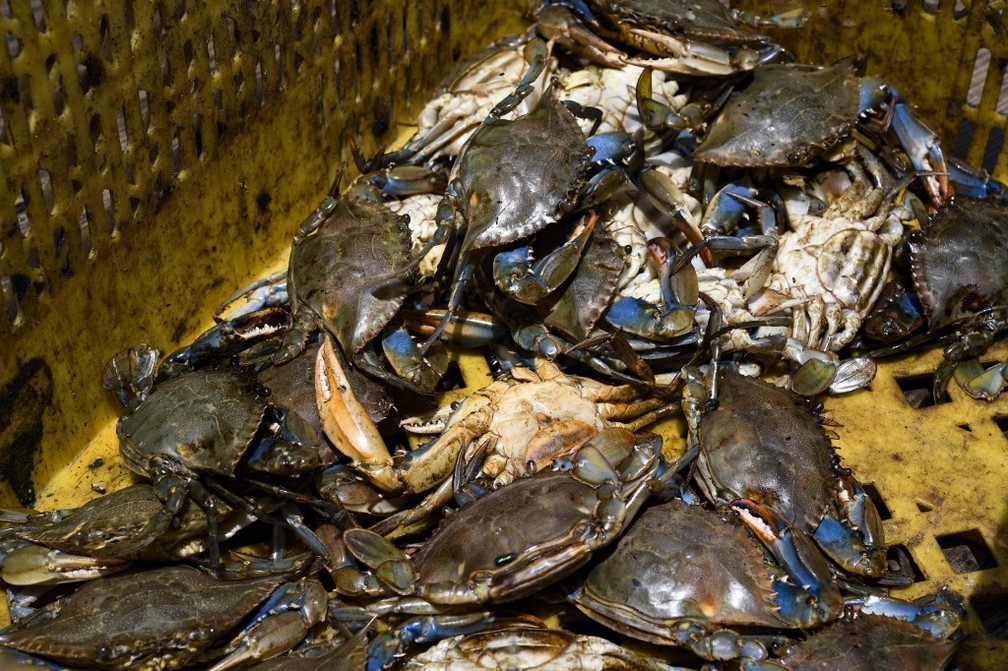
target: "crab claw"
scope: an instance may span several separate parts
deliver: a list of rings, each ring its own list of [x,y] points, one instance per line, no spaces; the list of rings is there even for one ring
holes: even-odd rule
[[[789,580],[775,582],[778,606],[788,618],[801,623],[802,628],[814,627],[836,619],[843,609],[843,601],[838,587],[823,556],[808,536],[794,529],[766,506],[748,499],[740,499],[732,502],[729,507],[740,516],[741,520],[767,548],[788,575]]]
[[[673,218],[675,224],[691,244],[698,244],[704,242],[704,235],[693,219],[681,191],[667,175],[651,166],[646,166],[635,176],[634,183],[660,211]],[[703,247],[700,251],[701,258],[707,266],[713,265],[713,257],[709,250]]]
[[[269,659],[289,650],[303,640],[308,630],[325,618],[328,594],[317,580],[302,579],[280,586],[260,608],[252,620],[232,641],[226,649],[227,656],[210,667],[207,671],[226,671],[237,668],[245,668],[252,662]]]
[[[355,467],[377,486],[387,491],[398,491],[402,486],[394,474],[392,458],[377,428],[364,407],[356,397],[339,356],[335,350],[330,336],[325,336],[316,359],[315,385],[317,401],[323,430],[328,438],[339,451],[351,459]]]
[[[597,221],[596,213],[592,211],[578,222],[567,241],[533,265],[531,261],[531,247],[523,246],[497,253],[493,262],[493,275],[496,286],[508,297],[525,304],[536,305],[555,290],[572,275],[579,262]]]
[[[949,170],[938,137],[915,113],[897,90],[878,78],[866,77],[860,83],[860,111],[863,115],[883,105],[888,125],[906,153],[914,169],[922,178],[933,204],[937,208],[947,200],[951,193],[949,185]]]
[[[537,29],[544,37],[561,45],[566,49],[583,57],[595,64],[603,67],[616,68],[623,68],[626,54],[599,37],[594,31],[567,8],[556,5],[544,5],[536,11]]]

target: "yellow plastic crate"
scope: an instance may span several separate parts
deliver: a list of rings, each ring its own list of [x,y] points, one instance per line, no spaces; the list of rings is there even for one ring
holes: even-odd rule
[[[320,199],[337,170],[349,163],[348,138],[357,139],[366,153],[393,141],[455,59],[494,38],[525,28],[524,3],[486,3],[478,1],[288,0],[249,2],[0,0],[0,174],[0,504],[37,501],[39,508],[67,507],[130,481],[115,457],[116,402],[100,387],[100,371],[113,352],[141,340],[169,350],[209,326],[215,306],[237,288],[283,262],[295,227]],[[967,641],[959,657],[962,668],[998,668],[1008,656],[1008,397],[992,403],[975,402],[953,389],[951,403],[916,410],[903,391],[935,369],[937,353],[885,363],[870,390],[827,401],[844,461],[885,505],[887,539],[908,548],[922,579],[901,593],[910,598],[946,585],[968,597]],[[939,131],[947,150],[1008,180],[1008,153],[1003,148],[1008,102],[1008,44],[1001,1],[938,0],[846,1],[812,2],[812,17],[805,29],[777,35],[803,61],[826,62],[857,52],[867,55],[869,73],[888,77]],[[471,355],[462,364],[468,384],[483,384],[488,373]],[[663,427],[671,450],[681,448],[679,424]],[[746,2],[739,5],[768,14],[768,3]],[[1003,347],[989,358],[1008,356]]]

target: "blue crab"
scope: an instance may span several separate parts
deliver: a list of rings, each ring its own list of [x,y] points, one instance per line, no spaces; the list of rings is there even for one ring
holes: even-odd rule
[[[580,610],[613,630],[653,643],[685,646],[706,660],[741,659],[744,668],[768,657],[769,651],[785,639],[779,634],[754,633],[765,630],[811,629],[838,618],[843,610],[843,599],[824,559],[808,537],[792,529],[765,508],[751,502],[737,501],[731,505],[743,522],[753,530],[760,543],[735,519],[675,499],[643,511],[607,558],[592,569],[570,596]]]
[[[798,11],[765,20],[728,8],[715,0],[662,0],[658,2],[639,0],[569,0],[545,2],[536,12],[538,30],[577,54],[599,64],[618,67],[625,63],[650,66],[666,71],[694,75],[725,75],[748,70],[779,55],[783,50],[768,38],[746,25],[798,25],[804,21],[804,12]],[[630,56],[614,44],[615,41],[645,53],[644,57]]]
[[[284,578],[276,576],[233,581],[219,581],[196,569],[180,565],[126,573],[89,582],[72,595],[53,617],[0,631],[0,645],[72,665],[106,669],[177,669],[189,664],[221,638],[234,632],[250,614],[251,621],[235,638],[228,651],[239,658],[215,666],[220,671],[244,660],[254,660],[279,654],[299,642],[309,628],[324,617],[327,604],[325,591],[317,581],[284,582]],[[250,652],[249,641],[256,640],[258,649]]]
[[[807,400],[787,389],[777,388],[761,380],[743,376],[729,367],[714,366],[705,381],[689,381],[684,389],[683,406],[689,426],[690,455],[696,455],[697,482],[709,500],[720,506],[742,497],[760,501],[799,531],[812,535],[825,554],[848,572],[875,579],[886,575],[885,547],[879,514],[859,483],[841,467],[829,438]]]
[[[958,196],[908,237],[910,288],[892,292],[867,320],[864,329],[869,338],[892,345],[869,352],[869,356],[880,356],[906,350],[912,345],[933,340],[948,343],[943,362],[935,374],[934,398],[943,398],[953,373],[967,393],[976,398],[993,399],[1003,390],[1008,370],[1003,363],[984,371],[975,360],[1006,328],[1006,309],[1008,298],[1008,208],[994,199],[978,199]]]
[[[808,165],[849,140],[853,130],[867,118],[882,113],[885,130],[891,131],[921,178],[934,204],[939,206],[950,194],[945,160],[937,135],[919,119],[898,91],[879,78],[858,78],[859,61],[846,59],[827,67],[798,64],[772,64],[755,69],[748,83],[735,89],[710,125],[703,140],[693,153],[694,161],[721,166],[776,167]]]

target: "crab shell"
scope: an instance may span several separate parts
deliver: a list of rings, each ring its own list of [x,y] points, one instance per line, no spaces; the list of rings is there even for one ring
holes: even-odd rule
[[[854,61],[848,59],[826,68],[804,65],[765,65],[753,71],[752,80],[743,88],[732,93],[721,112],[711,124],[706,137],[693,153],[693,160],[723,166],[760,167],[808,165],[815,158],[847,137],[858,119],[860,101],[859,84]]]
[[[607,671],[673,671],[673,667],[643,656],[600,637],[575,634],[562,630],[528,626],[514,625],[443,640],[435,646],[407,661],[403,671],[486,671],[490,669],[506,669],[532,671],[567,671],[571,669]]]
[[[789,671],[813,671],[827,668],[836,671],[880,671],[894,669],[912,669],[921,671],[942,669],[958,647],[959,641],[931,637],[910,624],[890,617],[863,614],[850,621],[844,621],[815,633],[807,639],[793,645],[780,661]]]
[[[634,447],[634,435],[623,429],[611,429],[599,434],[577,452],[571,471],[545,470],[494,491],[457,511],[413,557],[418,577],[417,594],[435,603],[505,602],[521,598],[570,574],[590,559],[591,553],[615,540],[649,495],[648,483],[659,469],[660,441],[646,440]],[[606,455],[625,454],[632,448],[629,456],[614,466]]]
[[[854,478],[840,469],[835,449],[809,402],[789,389],[776,387],[758,379],[746,377],[726,367],[718,377],[716,408],[700,413],[697,408],[707,392],[694,382],[688,383],[682,399],[688,422],[691,442],[699,451],[696,463],[698,485],[713,504],[722,505],[742,497],[762,504],[799,531],[814,536],[821,550],[847,571],[871,578],[881,577],[886,571],[884,539],[877,509]]]
[[[732,17],[725,5],[715,0],[666,0],[662,2],[651,0],[589,0],[588,4],[596,12],[604,15],[619,28],[626,38],[632,38],[634,30],[656,31],[693,38],[697,38],[727,45],[744,45],[755,46],[769,42],[767,37],[738,23]],[[635,45],[646,49],[646,43]]]
[[[136,411],[121,418],[117,427],[122,455],[127,466],[136,473],[144,476],[151,456],[158,454],[176,458],[190,469],[230,476],[253,440],[265,416],[268,403],[256,394],[253,381],[229,369],[192,371],[158,384]]]
[[[467,225],[460,253],[464,259],[474,251],[507,244],[529,236],[554,222],[571,208],[582,186],[592,153],[585,135],[574,116],[556,97],[550,88],[530,114],[510,120],[491,117],[471,136],[461,151],[452,172],[451,180],[458,194],[457,210]]]
[[[957,197],[909,237],[909,255],[914,284],[930,329],[934,330],[972,315],[985,308],[1008,305],[1008,207],[988,200]]]
[[[724,627],[761,627],[784,629],[802,626],[783,617],[775,599],[773,583],[783,572],[766,560],[764,552],[742,526],[700,507],[673,500],[644,511],[609,556],[592,570],[574,596],[575,604],[590,617],[621,633],[656,644],[674,644],[680,624],[692,623],[709,632]],[[835,603],[823,610],[824,617],[830,619],[839,615],[839,594]]]
[[[398,216],[381,204],[370,200],[348,196],[337,201],[332,211],[320,227],[293,245],[289,261],[288,282],[291,302],[297,310],[307,308],[315,315],[321,325],[336,337],[349,359],[376,336],[390,322],[404,302],[410,283],[401,280],[375,279],[389,276],[390,270],[407,266],[410,262],[411,234],[406,217]]]
[[[273,592],[284,578],[275,576],[245,580],[219,581],[193,567],[174,565],[104,578],[86,584],[74,593],[55,617],[18,630],[8,630],[0,635],[0,644],[28,653],[41,655],[70,665],[115,669],[174,669],[183,667],[234,627]]]

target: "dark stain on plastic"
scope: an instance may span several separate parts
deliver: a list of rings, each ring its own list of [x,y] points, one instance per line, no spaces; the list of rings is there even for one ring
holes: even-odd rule
[[[177,324],[172,334],[171,339],[172,343],[177,344],[181,341],[182,337],[186,334],[188,327],[186,320],[180,320]]]
[[[44,413],[51,403],[53,386],[51,370],[43,359],[37,357],[20,364],[16,376],[0,390],[0,476],[9,482],[19,501],[24,507],[33,507],[36,499],[32,478],[34,463],[42,442]]]
[[[256,197],[256,202],[257,208],[260,214],[264,214],[268,213],[272,198],[268,192],[262,191]]]

